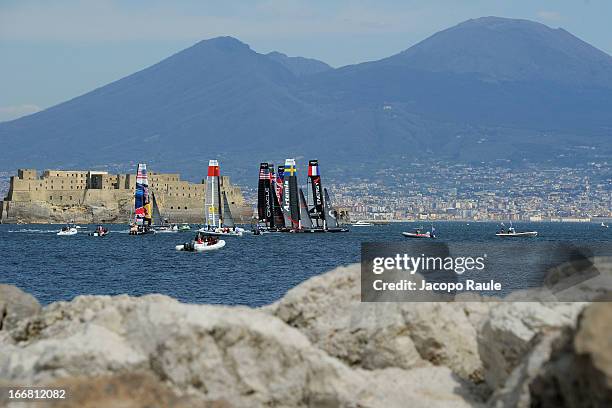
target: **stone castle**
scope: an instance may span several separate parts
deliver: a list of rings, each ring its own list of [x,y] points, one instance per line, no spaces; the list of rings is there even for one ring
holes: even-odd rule
[[[100,171],[46,170],[39,176],[35,169],[19,169],[17,176],[11,177],[8,194],[0,204],[0,220],[4,223],[64,223],[72,221],[79,223],[126,223],[130,221],[130,214],[133,209],[136,174],[119,174],[115,175]],[[181,180],[179,174],[162,174],[149,171],[149,187],[154,192],[163,218],[175,223],[189,222],[204,223],[205,179],[200,184]],[[222,176],[220,180],[221,190],[226,193],[233,215],[237,222],[249,222],[253,210],[245,202],[240,188],[231,184],[228,176]]]

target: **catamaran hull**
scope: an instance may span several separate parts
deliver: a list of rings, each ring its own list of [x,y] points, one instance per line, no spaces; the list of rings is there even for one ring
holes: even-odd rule
[[[218,242],[212,245],[208,245],[205,243],[200,244],[195,242],[190,243],[186,244],[178,245],[174,248],[178,251],[197,252],[203,252],[217,250],[222,248],[226,245],[224,240],[219,240]]]
[[[526,232],[506,233],[496,233],[495,235],[499,237],[536,237],[539,233],[535,231],[528,231],[530,232]]]

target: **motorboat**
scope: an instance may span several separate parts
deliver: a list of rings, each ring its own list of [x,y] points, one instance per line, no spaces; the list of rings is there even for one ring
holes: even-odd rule
[[[197,252],[201,252],[217,250],[223,248],[225,245],[225,241],[218,238],[219,237],[207,235],[207,236],[202,233],[198,232],[194,240],[180,245],[176,245],[175,248],[178,251]]]
[[[513,229],[506,232],[502,231],[501,231],[495,234],[496,236],[501,237],[535,237],[539,234],[538,233],[537,231],[531,231],[517,232]]]
[[[517,232],[513,226],[512,227],[512,223],[509,228],[506,231],[504,224],[502,223],[501,225],[502,227],[500,231],[495,234],[496,236],[501,237],[535,237],[539,234],[538,233],[537,231],[527,231]]]
[[[191,226],[188,224],[186,223],[182,223],[178,228],[180,232],[190,231],[191,230]]]
[[[354,226],[352,227],[364,227],[373,226],[374,224],[370,222],[364,220],[360,220],[350,225]]]
[[[97,237],[101,237],[106,236],[109,232],[109,230],[101,225],[97,226],[97,227],[95,231],[89,233],[88,235],[90,236]]]
[[[603,222],[601,222],[600,226],[604,228],[609,228],[609,226]]]
[[[409,238],[436,238],[435,233],[435,228],[434,230],[433,226],[431,231],[425,231],[424,232],[422,228],[416,228],[411,232],[402,232],[402,235]]]
[[[78,229],[75,226],[71,225],[67,225],[61,229],[56,235],[61,236],[70,236],[75,235],[78,233]]]

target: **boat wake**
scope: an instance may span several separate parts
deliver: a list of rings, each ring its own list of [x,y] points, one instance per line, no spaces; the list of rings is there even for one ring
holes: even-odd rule
[[[52,230],[32,229],[22,229],[20,230],[9,230],[6,232],[11,233],[22,233],[35,234],[40,233],[38,234],[53,233],[57,233],[58,229]]]

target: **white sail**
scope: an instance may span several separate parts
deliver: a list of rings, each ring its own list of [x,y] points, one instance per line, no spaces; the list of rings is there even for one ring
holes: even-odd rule
[[[227,197],[225,192],[222,193],[223,201],[223,226],[226,227],[233,228],[235,227],[235,223],[233,218]]]

